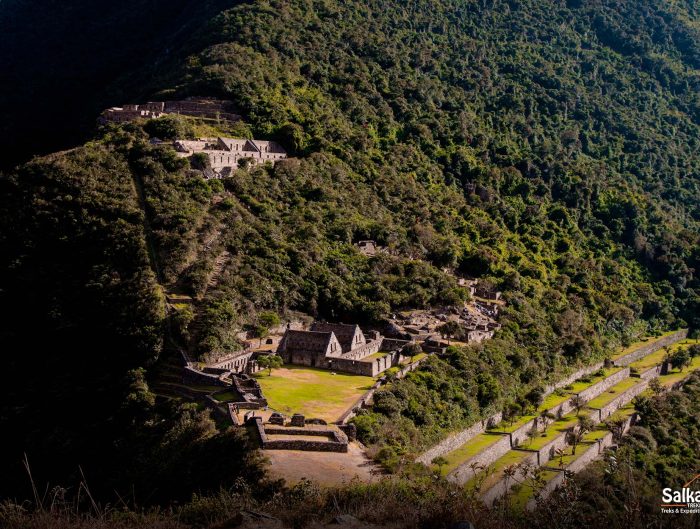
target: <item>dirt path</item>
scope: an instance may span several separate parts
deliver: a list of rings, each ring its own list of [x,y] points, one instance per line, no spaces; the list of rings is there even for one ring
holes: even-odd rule
[[[285,479],[290,485],[298,482],[305,478],[322,485],[329,486],[339,485],[348,483],[354,479],[363,482],[374,482],[381,478],[380,469],[369,460],[357,443],[349,443],[348,453],[316,452],[309,452],[293,450],[266,450],[262,452],[270,461],[269,471],[272,477]]]

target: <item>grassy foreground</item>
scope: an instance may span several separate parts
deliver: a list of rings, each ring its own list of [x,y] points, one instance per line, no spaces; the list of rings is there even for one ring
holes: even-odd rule
[[[270,376],[267,371],[259,372],[256,377],[271,408],[285,414],[300,413],[309,418],[319,418],[329,421],[336,421],[374,382],[374,378],[363,376],[342,374],[318,369],[295,366],[287,366],[274,370]]]

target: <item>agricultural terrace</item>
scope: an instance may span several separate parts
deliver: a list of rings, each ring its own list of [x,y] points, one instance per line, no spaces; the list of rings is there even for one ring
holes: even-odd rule
[[[588,402],[587,407],[594,409],[599,409],[605,406],[615,399],[620,394],[642,382],[639,378],[628,377]]]
[[[439,468],[433,464],[433,470],[439,471],[445,476],[473,457],[499,440],[501,436],[497,433],[511,433],[530,421],[540,416],[540,413],[558,406],[573,397],[571,392],[567,387],[567,391],[559,390],[547,396],[535,412],[519,417],[511,423],[503,420],[494,430],[477,435],[456,449],[443,456],[448,463]],[[575,382],[571,387],[581,391],[597,383],[620,370],[621,368],[604,369],[604,374],[588,376],[586,382],[580,381]],[[551,424],[552,432],[548,431],[547,435],[553,434],[556,427],[562,425],[561,421]],[[553,436],[558,436],[560,432]]]
[[[628,354],[633,352],[641,347],[645,346],[658,341],[668,336],[673,334],[678,331],[677,329],[675,330],[669,331],[656,337],[651,338],[649,337],[643,338],[633,343],[626,347],[616,354],[611,357],[613,361],[618,359]]]
[[[301,413],[308,418],[319,418],[331,422],[336,420],[358,400],[374,383],[373,377],[335,373],[325,370],[291,365],[273,370],[271,376],[266,369],[255,375],[270,408],[285,414]]]

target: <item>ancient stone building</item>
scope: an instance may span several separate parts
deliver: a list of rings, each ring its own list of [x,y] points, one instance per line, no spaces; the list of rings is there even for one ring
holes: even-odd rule
[[[278,347],[277,352],[286,363],[320,368],[349,373],[374,376],[397,364],[400,360],[402,349],[410,342],[406,340],[390,340],[375,332],[371,332],[368,339],[358,325],[333,324],[316,322],[312,325],[310,330],[287,330]]]
[[[343,353],[347,353],[366,344],[367,341],[362,331],[358,325],[339,324],[335,323],[314,322],[311,327],[310,331],[323,332],[330,332],[334,334],[341,346]]]
[[[241,117],[231,111],[232,102],[215,99],[191,97],[183,100],[173,101],[158,101],[139,104],[125,104],[120,107],[112,107],[101,113],[100,120],[111,122],[126,122],[138,119],[154,119],[170,114],[179,114],[208,119],[236,121]]]
[[[269,161],[273,163],[287,157],[286,151],[276,142],[250,139],[239,139],[219,137],[194,140],[176,140],[173,145],[180,156],[187,157],[197,153],[204,153],[208,156],[211,168],[220,176],[225,168],[238,168],[240,160],[247,160],[253,165]]]
[[[343,353],[341,344],[333,332],[288,330],[285,334],[278,347],[277,352],[286,362],[291,364],[327,368],[327,358],[340,357]]]

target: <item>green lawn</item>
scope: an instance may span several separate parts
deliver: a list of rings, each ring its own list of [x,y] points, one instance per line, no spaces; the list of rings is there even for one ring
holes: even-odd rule
[[[637,361],[630,364],[630,368],[636,370],[640,374],[654,367],[659,365],[663,360],[666,354],[666,352],[663,348]]]
[[[545,398],[542,404],[538,409],[538,411],[548,410],[563,403],[571,398],[571,394],[565,393],[560,395],[555,391],[549,395]]]
[[[677,370],[673,370],[666,375],[659,376],[659,379],[662,385],[669,387],[676,383],[681,381],[688,377],[693,371],[700,369],[700,356],[691,359],[691,365],[683,370],[682,372]]]
[[[372,354],[360,359],[360,361],[373,361],[377,359],[381,358],[387,355],[389,353],[383,352],[379,352]]]
[[[371,377],[343,374],[334,374],[330,371],[298,366],[285,366],[284,368],[274,369],[270,377],[265,370],[255,375],[270,408],[285,414],[301,413],[308,418],[319,418],[329,421],[335,421],[354,404],[357,399],[370,388],[375,380]]]
[[[638,378],[628,377],[587,403],[587,407],[597,409],[601,408],[609,403],[625,391],[638,384],[642,383],[641,379]]]
[[[527,457],[532,455],[532,452],[517,450],[511,450],[499,459],[488,469],[484,471],[467,482],[466,487],[472,487],[479,481],[483,479],[481,486],[481,491],[485,492],[497,484],[501,479],[506,468],[512,465],[516,465],[522,462]],[[522,476],[518,475],[516,479],[522,479]]]
[[[428,356],[428,354],[426,353],[419,353],[412,357],[413,358],[408,358],[402,361],[400,365],[406,365],[417,362],[418,361]]]
[[[442,467],[442,475],[445,476],[454,470],[463,463],[504,437],[502,435],[489,433],[483,433],[476,436],[455,450],[443,456],[449,462]],[[433,469],[437,471],[437,466],[433,465]]]
[[[591,379],[587,382],[581,381],[575,381],[572,385],[565,388],[566,390],[577,394],[601,381],[610,376],[618,372],[624,368],[616,367],[611,368],[603,369],[603,374],[595,376],[591,375]]]
[[[529,439],[524,440],[521,446],[524,448],[529,449],[538,450],[561,435],[570,428],[578,423],[578,418],[574,412],[565,416],[560,420],[555,421],[549,425],[546,433],[544,435],[540,432],[536,438],[530,443]]]
[[[234,392],[228,391],[226,392],[220,393],[213,395],[214,399],[215,399],[220,402],[222,402],[233,401],[237,396]]]

